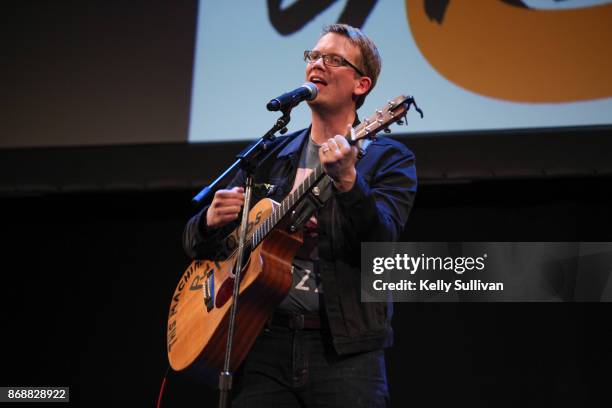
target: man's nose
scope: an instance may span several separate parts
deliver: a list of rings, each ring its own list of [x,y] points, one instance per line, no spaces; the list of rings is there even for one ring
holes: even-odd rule
[[[310,65],[310,69],[317,68],[322,69],[320,70],[325,70],[325,66],[326,68],[322,55],[321,57],[314,61],[309,64]]]

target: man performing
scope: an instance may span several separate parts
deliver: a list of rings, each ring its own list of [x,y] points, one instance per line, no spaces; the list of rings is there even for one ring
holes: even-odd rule
[[[278,306],[238,371],[234,383],[233,407],[386,407],[389,399],[383,350],[392,344],[392,303],[361,303],[360,254],[361,242],[398,240],[405,225],[416,193],[416,174],[413,154],[403,145],[390,139],[380,138],[368,145],[364,156],[358,160],[356,147],[351,147],[344,136],[359,122],[356,112],[376,83],[381,67],[381,60],[375,44],[358,29],[342,24],[327,26],[313,50],[304,52],[307,80],[317,85],[318,97],[308,102],[311,112],[311,127],[276,139],[269,145],[267,161],[256,170],[253,203],[266,196],[280,202],[320,163],[331,182],[321,183],[317,196],[320,206],[302,206],[299,211],[309,211],[303,226],[304,242],[293,262],[293,283],[288,295]],[[240,171],[227,189],[217,191],[211,204],[191,219],[185,228],[184,247],[189,256],[196,259],[206,259],[219,253],[221,240],[236,228],[244,199],[243,185],[244,175]]]

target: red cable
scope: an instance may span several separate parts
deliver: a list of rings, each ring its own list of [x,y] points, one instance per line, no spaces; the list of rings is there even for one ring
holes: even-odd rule
[[[161,403],[163,394],[165,388],[167,376],[169,371],[169,367],[168,366],[164,375],[160,388],[156,407],[159,408],[161,407]]]

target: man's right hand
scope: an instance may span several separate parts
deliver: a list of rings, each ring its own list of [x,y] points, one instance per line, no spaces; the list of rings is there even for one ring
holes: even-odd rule
[[[207,211],[206,218],[206,223],[209,228],[219,228],[238,218],[244,203],[244,188],[240,187],[235,187],[230,190],[220,190],[216,191],[212,202]]]

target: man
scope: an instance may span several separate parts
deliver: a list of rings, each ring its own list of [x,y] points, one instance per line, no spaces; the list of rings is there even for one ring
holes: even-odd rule
[[[370,144],[363,158],[357,160],[357,149],[350,146],[344,137],[358,121],[356,111],[375,84],[381,67],[381,61],[375,44],[358,29],[342,24],[335,24],[325,28],[313,50],[305,52],[306,79],[318,87],[318,96],[310,103],[312,123],[310,128],[276,139],[269,148],[267,158],[255,174],[254,202],[266,196],[280,202],[320,162],[329,178],[322,181],[317,199],[322,207],[303,205],[298,212],[307,214],[304,230],[304,243],[293,262],[293,286],[257,340],[236,376],[234,407],[270,406],[287,407],[320,406],[383,407],[389,404],[383,349],[392,343],[391,304],[360,302],[360,242],[396,241],[400,236],[413,203],[416,187],[414,157],[408,149],[393,140],[381,138]],[[236,227],[244,198],[242,183],[244,177],[240,172],[228,189],[217,191],[211,204],[188,222],[183,241],[187,253],[194,258],[211,258],[221,249],[219,242]]]

